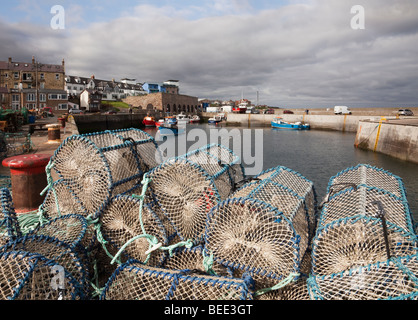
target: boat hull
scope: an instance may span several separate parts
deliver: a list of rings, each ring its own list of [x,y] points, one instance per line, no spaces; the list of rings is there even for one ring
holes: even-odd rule
[[[143,120],[143,123],[145,127],[152,127],[156,126],[156,125],[155,121],[149,120]]]

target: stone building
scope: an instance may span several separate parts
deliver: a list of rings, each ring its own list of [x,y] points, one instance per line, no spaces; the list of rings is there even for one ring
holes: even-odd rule
[[[156,93],[152,93],[144,96],[128,97],[122,100],[133,107],[137,107],[143,110],[156,110],[171,114],[184,113],[195,113],[201,111],[197,97],[161,92]]]
[[[60,111],[66,111],[68,108],[68,97],[67,93],[64,89],[65,85],[65,65],[63,59],[61,64],[44,64],[36,61],[34,56],[31,62],[14,62],[10,56],[8,61],[0,61],[0,81],[1,103],[2,107],[17,110],[24,108],[30,109],[48,107],[52,107],[53,110]]]

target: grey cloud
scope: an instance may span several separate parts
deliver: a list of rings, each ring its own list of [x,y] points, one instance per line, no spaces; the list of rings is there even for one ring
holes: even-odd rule
[[[9,56],[31,57],[35,50],[37,56],[58,62],[65,57],[68,73],[86,76],[93,74],[102,78],[114,78],[133,77],[140,81],[162,81],[173,78],[181,80],[181,92],[200,97],[227,99],[239,99],[243,90],[246,97],[255,101],[256,90],[260,90],[260,103],[276,106],[291,106],[331,107],[336,101],[361,106],[409,105],[417,103],[418,69],[418,3],[414,0],[402,0],[394,2],[389,0],[368,0],[364,5],[366,12],[366,30],[354,30],[350,28],[351,6],[357,3],[347,0],[340,1],[318,0],[308,4],[294,4],[274,10],[268,10],[253,14],[210,17],[193,20],[186,20],[172,8],[154,9],[149,6],[142,6],[131,16],[126,15],[121,18],[91,25],[85,29],[70,28],[60,33],[44,27],[13,25],[2,25],[0,54],[5,59]]]

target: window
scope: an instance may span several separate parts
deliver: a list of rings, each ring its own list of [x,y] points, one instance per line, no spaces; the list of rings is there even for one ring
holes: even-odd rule
[[[20,96],[16,94],[13,94],[12,97],[12,102],[19,102],[20,100]]]
[[[68,90],[72,90],[72,87],[70,86],[68,86]]]
[[[8,79],[8,73],[5,73],[5,78]]]
[[[39,99],[41,102],[46,102],[46,94],[40,94]]]
[[[18,79],[19,77],[19,72],[14,72],[14,79]]]
[[[33,93],[28,93],[27,96],[27,101],[36,101],[36,95]]]
[[[60,74],[57,73],[55,76],[56,80],[59,80],[60,78]]]
[[[32,74],[30,73],[23,73],[22,76],[22,80],[25,80],[23,81],[28,80],[28,81],[32,80]]]
[[[44,73],[40,73],[40,79],[44,79],[45,77]]]
[[[67,110],[68,109],[68,105],[66,104],[59,104],[58,106],[58,110]]]

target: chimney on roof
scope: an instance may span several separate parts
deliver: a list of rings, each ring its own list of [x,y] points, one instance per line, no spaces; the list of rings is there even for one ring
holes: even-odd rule
[[[32,64],[35,64],[35,58],[36,57],[32,56]]]
[[[9,57],[8,60],[9,63],[12,63],[12,57]]]
[[[64,68],[65,63],[64,58],[62,60],[62,65]]]
[[[93,75],[92,74],[91,79],[95,79],[95,76]]]

